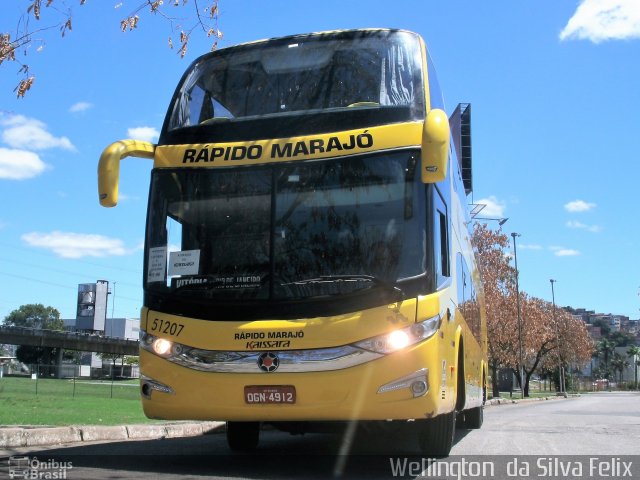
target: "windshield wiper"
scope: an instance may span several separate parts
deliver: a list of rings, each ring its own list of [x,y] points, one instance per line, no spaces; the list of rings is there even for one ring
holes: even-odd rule
[[[341,275],[324,275],[317,277],[290,282],[283,285],[301,285],[316,284],[340,282],[363,282],[361,281],[371,282],[376,286],[381,287],[394,294],[398,301],[402,301],[406,298],[406,294],[400,287],[378,277],[372,275],[358,274],[345,274]]]

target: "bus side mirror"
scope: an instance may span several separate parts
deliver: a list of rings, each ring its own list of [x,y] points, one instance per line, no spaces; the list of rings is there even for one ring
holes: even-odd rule
[[[112,207],[116,205],[118,200],[118,194],[120,162],[123,158],[130,156],[153,159],[155,150],[155,146],[149,142],[132,140],[123,140],[113,143],[105,148],[100,157],[98,168],[98,191],[100,204],[105,207]]]
[[[431,109],[427,115],[424,125],[422,140],[421,165],[421,178],[423,183],[433,183],[441,181],[446,177],[449,153],[450,133],[450,127],[448,118],[445,112],[440,109]]]

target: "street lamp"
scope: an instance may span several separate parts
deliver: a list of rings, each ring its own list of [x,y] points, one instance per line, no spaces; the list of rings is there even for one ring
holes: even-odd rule
[[[498,225],[501,226],[505,224],[508,220],[509,219],[508,217],[504,218],[495,218],[477,217],[473,217],[474,220],[479,221],[498,221]]]
[[[565,392],[564,384],[565,386],[564,371],[562,362],[561,349],[561,340],[560,333],[556,317],[556,309],[554,289],[554,283],[557,281],[554,279],[550,279],[552,293],[553,315],[553,319],[556,330],[557,339],[558,343],[558,352],[559,372],[558,370],[559,378],[559,394],[564,396]]]
[[[520,302],[519,291],[519,272],[517,262],[517,254],[516,237],[522,236],[518,233],[513,232],[511,235],[513,239],[516,276],[516,289],[517,297],[516,295],[517,309],[518,330],[519,344],[519,361],[520,365],[519,369],[520,373],[521,391],[521,397],[524,398],[524,373],[523,356],[522,333],[522,326]]]

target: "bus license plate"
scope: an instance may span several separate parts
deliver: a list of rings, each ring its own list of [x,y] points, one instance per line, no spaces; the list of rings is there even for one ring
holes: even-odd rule
[[[245,402],[248,404],[295,404],[296,400],[296,391],[294,385],[266,386],[261,385],[259,386],[245,386],[244,392],[245,396]]]

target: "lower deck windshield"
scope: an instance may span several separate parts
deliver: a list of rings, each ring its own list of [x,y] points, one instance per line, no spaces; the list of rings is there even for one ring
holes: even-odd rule
[[[168,296],[177,301],[182,297],[219,303],[245,301],[295,301],[360,293],[380,289],[393,289],[400,281],[424,274],[427,267],[425,197],[417,172],[417,153],[405,151],[398,153],[343,159],[227,169],[158,169],[153,172],[147,230],[145,287],[147,292]]]

